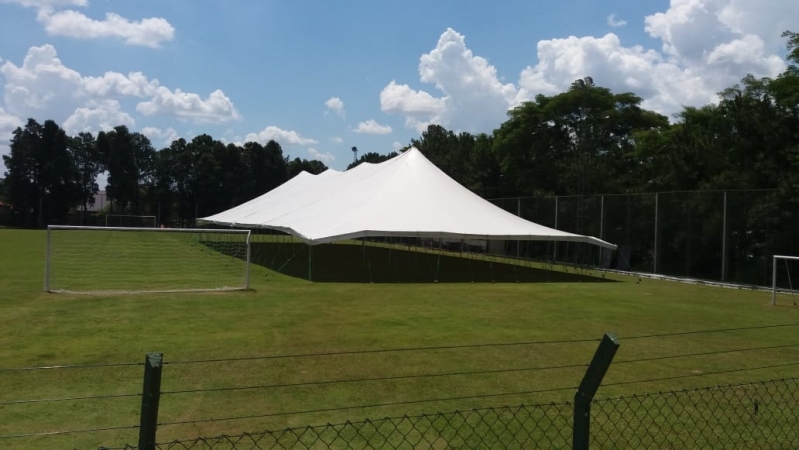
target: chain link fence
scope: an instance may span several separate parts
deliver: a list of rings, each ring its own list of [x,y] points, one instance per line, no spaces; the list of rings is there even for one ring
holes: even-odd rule
[[[638,395],[593,401],[591,405],[590,448],[683,448],[688,449],[719,448],[799,448],[799,377],[761,382]],[[572,448],[574,406],[569,403],[493,408],[343,423],[207,438],[197,438],[160,443],[155,448],[162,450],[383,449],[443,449],[447,448],[490,449]],[[125,446],[125,450],[136,450],[135,446]]]
[[[561,242],[553,246],[532,242],[515,242],[498,248],[501,253],[527,258],[640,272],[751,285],[769,286],[771,282],[772,255],[799,255],[799,230],[797,213],[790,205],[790,200],[777,190],[729,190],[725,191],[686,191],[637,194],[505,198],[490,200],[497,206],[539,224],[574,233],[594,236],[618,245],[618,251],[611,252],[586,244]],[[788,269],[792,279],[799,279],[799,263]]]

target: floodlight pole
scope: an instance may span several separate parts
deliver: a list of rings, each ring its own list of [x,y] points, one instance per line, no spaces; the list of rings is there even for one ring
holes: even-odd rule
[[[726,280],[726,268],[727,232],[727,191],[725,191],[723,198],[723,206],[722,239],[722,250],[721,273],[721,280],[724,281]]]
[[[655,212],[654,216],[655,220],[654,227],[654,252],[653,273],[657,274],[658,270],[658,220],[659,198],[659,193],[655,193]]]

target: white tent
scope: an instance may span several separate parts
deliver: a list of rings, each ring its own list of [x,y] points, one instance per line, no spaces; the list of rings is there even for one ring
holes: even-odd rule
[[[594,237],[578,235],[550,228],[525,220],[490,203],[454,181],[423,156],[419,150],[412,148],[398,156],[379,164],[363,163],[345,173],[329,169],[318,176],[304,172],[270,192],[229,210],[201,219],[200,223],[214,224],[247,228],[267,228],[286,232],[312,245],[359,237],[415,237],[449,239],[522,240],[585,242],[612,249],[617,246]]]

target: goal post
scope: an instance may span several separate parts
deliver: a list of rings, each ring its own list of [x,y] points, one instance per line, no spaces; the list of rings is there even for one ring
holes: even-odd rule
[[[157,218],[153,215],[135,215],[113,214],[105,214],[105,227],[140,227],[157,228]]]
[[[789,261],[797,261],[796,265],[799,266],[799,256],[775,255],[773,256],[772,271],[772,306],[776,306],[777,302],[778,293],[787,293],[793,295],[798,293],[794,286]],[[779,273],[784,273],[783,277],[779,277]],[[782,278],[781,282],[777,281]]]
[[[224,291],[249,289],[250,276],[250,230],[224,229],[192,229],[113,227],[63,226],[50,225],[47,233],[44,289],[48,292],[59,293],[88,294]]]

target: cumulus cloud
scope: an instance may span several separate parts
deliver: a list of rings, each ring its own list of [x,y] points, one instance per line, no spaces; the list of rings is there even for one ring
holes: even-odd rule
[[[388,134],[392,132],[392,128],[387,125],[382,125],[378,123],[373,119],[370,119],[364,122],[360,122],[354,132],[364,134]]]
[[[339,116],[344,117],[345,115],[344,102],[340,98],[336,97],[332,97],[325,102],[326,107],[330,110],[334,112]]]
[[[401,142],[398,141],[394,141],[393,144],[393,149],[396,151],[398,151],[405,147],[404,146]]]
[[[47,7],[76,6],[80,6],[82,7],[88,5],[88,0],[0,0],[1,3],[17,4],[26,7],[38,8]]]
[[[418,70],[421,82],[431,84],[443,94],[440,98],[420,90],[414,90],[407,85],[397,83],[393,81],[381,91],[381,109],[385,112],[405,115],[407,125],[420,131],[430,123],[435,123],[472,131],[490,129],[505,118],[507,110],[515,99],[517,90],[513,84],[504,84],[500,82],[495,67],[489,64],[485,58],[477,56],[466,46],[465,37],[451,28],[441,35],[435,49],[421,56]]]
[[[538,62],[527,67],[520,73],[517,84],[503,83],[496,70],[485,58],[476,55],[466,46],[465,37],[450,28],[444,32],[433,50],[421,56],[419,66],[419,81],[437,91],[418,89],[397,80],[391,81],[380,93],[381,111],[404,117],[406,126],[420,132],[430,124],[439,124],[453,129],[487,133],[505,120],[508,109],[539,94],[552,95],[567,90],[574,79],[592,76],[598,85],[619,92],[632,91],[644,99],[644,106],[670,116],[686,105],[703,105],[717,100],[717,93],[750,73],[756,76],[774,76],[785,69],[785,63],[777,54],[782,48],[781,32],[799,19],[799,9],[791,6],[796,0],[775,0],[771,2],[755,2],[743,0],[671,0],[668,10],[645,17],[644,30],[660,42],[659,48],[624,45],[616,34],[548,39],[537,42]],[[623,24],[616,15],[607,18],[610,25]]]
[[[167,145],[171,144],[175,140],[177,140],[180,136],[176,130],[171,127],[166,128],[168,129],[163,129],[156,127],[146,127],[141,130],[141,133],[148,137],[152,142],[161,144],[162,145]]]
[[[608,26],[615,28],[620,27],[626,26],[628,24],[625,20],[618,18],[616,14],[612,14],[608,16],[607,21]]]
[[[131,127],[135,126],[135,119],[121,109],[120,103],[116,100],[105,100],[98,102],[91,102],[85,107],[79,107],[63,122],[62,127],[68,134],[76,134],[80,132],[93,132],[106,131],[120,125]]]
[[[132,21],[114,13],[107,13],[104,20],[94,20],[80,12],[72,10],[65,10],[56,12],[50,7],[42,7],[37,16],[38,21],[43,25],[48,34],[56,36],[64,36],[79,39],[91,39],[111,37],[124,39],[126,44],[157,48],[165,41],[171,41],[174,37],[175,28],[165,19],[158,17],[148,18],[137,21]]]
[[[229,98],[220,90],[213,91],[206,99],[202,99],[198,94],[184,92],[179,89],[173,91],[162,86],[157,88],[151,100],[142,102],[136,106],[136,110],[145,115],[166,115],[196,122],[211,123],[221,123],[233,120],[240,120],[241,116]]]
[[[298,132],[291,130],[284,130],[276,126],[269,126],[259,132],[255,133],[250,133],[245,136],[244,142],[257,142],[264,145],[270,140],[274,140],[282,145],[313,145],[318,144],[318,141],[301,136]]]
[[[8,154],[9,150],[8,146],[9,146],[12,136],[12,134],[15,129],[24,125],[23,121],[19,118],[9,113],[0,107],[0,168],[3,167],[2,155]]]
[[[308,148],[308,154],[312,160],[318,160],[326,164],[330,164],[331,162],[335,160],[335,156],[328,151],[323,153],[318,151],[314,148]]]
[[[330,139],[332,140],[331,141],[336,144],[343,144],[344,140],[340,137],[334,137]]]
[[[133,98],[142,100],[136,110],[145,115],[163,115],[189,121],[207,123],[221,123],[240,119],[240,115],[229,98],[221,90],[213,91],[205,100],[197,94],[184,92],[179,89],[171,90],[163,86],[155,79],[149,79],[140,72],[133,72],[126,75],[116,72],[107,72],[100,76],[85,76],[63,64],[52,44],[29,48],[21,66],[6,60],[0,67],[0,74],[4,79],[3,94],[6,110],[19,117],[39,117],[46,116],[60,122],[74,114],[78,108],[97,109],[96,104],[108,100],[119,100]],[[106,108],[110,113],[114,110]]]

